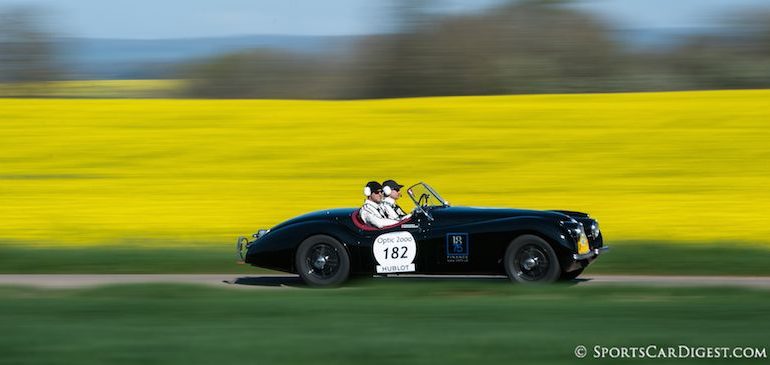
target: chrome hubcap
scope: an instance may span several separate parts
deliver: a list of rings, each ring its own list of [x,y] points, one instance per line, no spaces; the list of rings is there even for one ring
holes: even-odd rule
[[[316,258],[316,259],[313,266],[317,269],[322,270],[323,270],[326,264],[328,257],[322,256],[320,256]]]
[[[547,255],[541,247],[532,244],[528,244],[523,247],[515,254],[513,266],[515,271],[515,275],[527,281],[538,281],[547,276],[550,267],[550,263]]]
[[[536,266],[537,264],[537,258],[534,258],[530,257],[526,259],[525,258],[523,265],[522,265],[525,270],[530,270]]]
[[[316,276],[323,279],[334,276],[338,271],[340,264],[340,259],[339,254],[335,248],[325,243],[320,243],[315,245],[309,250],[305,259],[308,271],[308,274]]]

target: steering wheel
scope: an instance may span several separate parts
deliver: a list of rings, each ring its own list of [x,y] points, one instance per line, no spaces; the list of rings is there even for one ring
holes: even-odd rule
[[[419,198],[418,201],[418,205],[423,206],[427,206],[428,201],[430,198],[430,196],[426,193],[422,193]],[[424,198],[425,202],[424,205],[422,202]]]

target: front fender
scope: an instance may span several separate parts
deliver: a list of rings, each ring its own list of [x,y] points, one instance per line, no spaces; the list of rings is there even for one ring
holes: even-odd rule
[[[493,242],[485,242],[490,245],[485,256],[489,259],[501,260],[509,244],[517,237],[527,234],[536,235],[549,243],[556,253],[561,265],[565,267],[572,264],[572,256],[576,251],[576,243],[574,239],[558,221],[534,216],[526,216],[522,217],[510,217],[481,222],[471,223],[454,227],[458,231],[478,232]]]

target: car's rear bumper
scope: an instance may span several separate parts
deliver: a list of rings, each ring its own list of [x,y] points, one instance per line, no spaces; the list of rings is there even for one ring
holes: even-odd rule
[[[237,262],[243,264],[241,263],[245,263],[245,254],[248,247],[249,242],[248,238],[242,236],[237,238],[236,249]]]

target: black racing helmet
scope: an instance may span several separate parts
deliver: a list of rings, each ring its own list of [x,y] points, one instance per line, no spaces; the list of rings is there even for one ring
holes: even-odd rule
[[[398,191],[404,186],[400,184],[399,184],[394,180],[387,180],[383,182],[383,191],[386,196],[389,196],[393,190]]]
[[[364,189],[364,195],[368,197],[375,193],[380,192],[384,189],[383,188],[382,186],[379,182],[375,181],[371,181],[366,184],[366,185]]]

